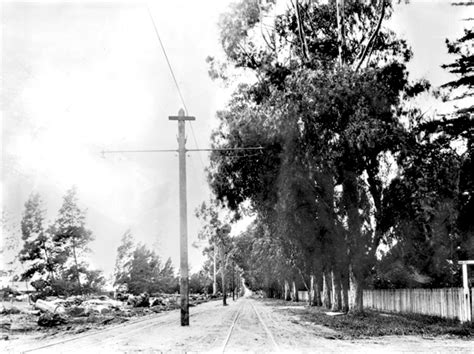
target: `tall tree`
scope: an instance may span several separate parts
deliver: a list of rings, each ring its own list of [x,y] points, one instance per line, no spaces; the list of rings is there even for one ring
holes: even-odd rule
[[[23,242],[23,246],[19,254],[19,258],[25,267],[22,276],[23,279],[30,279],[36,276],[43,277],[50,280],[54,280],[58,265],[55,261],[53,254],[53,246],[51,236],[45,228],[44,221],[45,213],[42,201],[38,193],[32,193],[26,203],[21,222],[21,235]]]
[[[459,39],[452,41],[446,40],[448,52],[457,56],[454,62],[442,66],[457,77],[448,82],[442,86],[451,90],[451,98],[459,105],[450,117],[442,117],[441,122],[433,122],[428,127],[432,130],[442,131],[453,140],[460,138],[465,142],[466,150],[462,155],[459,185],[459,208],[458,227],[463,239],[463,253],[460,257],[471,260],[474,256],[474,223],[472,219],[474,212],[474,106],[471,101],[474,96],[474,32],[473,28],[467,28]],[[472,18],[467,20],[471,25],[474,20]]]
[[[115,266],[114,273],[114,285],[119,286],[122,284],[127,284],[130,273],[130,269],[132,265],[133,254],[134,252],[135,246],[132,234],[129,228],[122,236],[120,245],[117,249],[117,253]]]
[[[383,184],[379,177],[381,154],[398,150],[406,132],[400,121],[400,97],[412,96],[427,88],[424,84],[409,85],[405,65],[412,55],[405,42],[397,38],[393,32],[382,26],[383,20],[391,15],[389,2],[297,2],[295,7],[275,16],[268,35],[262,42],[254,30],[264,17],[261,12],[271,11],[271,2],[264,6],[258,1],[243,0],[222,17],[221,41],[229,63],[255,74],[255,83],[240,86],[229,103],[228,109],[218,114],[221,125],[213,136],[214,146],[221,147],[263,146],[266,152],[252,156],[229,156],[224,152],[214,152],[211,156],[210,183],[217,197],[236,210],[243,201],[249,200],[265,222],[271,223],[277,210],[287,210],[285,222],[288,227],[303,231],[286,234],[293,245],[311,240],[310,233],[294,227],[300,219],[315,235],[311,244],[322,254],[323,244],[340,255],[329,259],[348,259],[349,264],[331,265],[336,278],[334,292],[344,287],[346,275],[350,270],[354,298],[351,305],[354,310],[361,311],[364,280],[375,260],[375,253],[383,236],[379,226],[383,213],[382,206]],[[301,213],[291,212],[299,204],[292,202],[299,193],[308,198]],[[335,188],[343,189],[339,205],[335,205]],[[300,166],[299,182],[291,171],[295,166]],[[371,223],[371,214],[375,214],[375,228]],[[278,183],[285,174],[284,183]]]
[[[176,291],[179,285],[175,274],[175,270],[170,257],[168,259],[160,270],[158,278],[158,282],[160,291],[167,293],[172,293]]]
[[[133,294],[138,294],[146,292],[150,293],[158,290],[157,288],[158,278],[160,270],[160,259],[155,253],[142,244],[137,246],[133,253],[133,258],[131,264],[128,285],[129,292]]]
[[[199,237],[202,239],[206,239],[218,252],[220,263],[221,280],[223,297],[223,306],[227,305],[226,272],[228,263],[234,252],[233,242],[230,235],[231,227],[229,223],[223,220],[223,213],[225,212],[217,200],[211,200],[208,204],[204,203],[196,210],[196,216],[202,220],[203,226],[199,233]]]
[[[92,232],[86,228],[85,221],[85,212],[79,208],[76,188],[74,187],[67,191],[63,199],[63,203],[59,211],[57,218],[51,228],[53,236],[53,242],[55,246],[56,259],[70,259],[72,256],[72,263],[67,270],[74,275],[78,287],[78,291],[82,293],[81,275],[87,267],[83,259],[84,254],[89,251],[88,244],[93,239]]]

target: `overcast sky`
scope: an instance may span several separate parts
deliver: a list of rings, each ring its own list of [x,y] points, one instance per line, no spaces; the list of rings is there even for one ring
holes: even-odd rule
[[[149,17],[146,4],[115,2],[70,1],[66,2],[2,2],[2,9],[2,176],[2,204],[5,211],[18,223],[25,202],[32,191],[39,192],[44,199],[50,221],[55,218],[65,192],[73,185],[77,186],[81,205],[87,209],[87,223],[94,234],[91,258],[95,266],[109,272],[113,269],[117,247],[122,235],[129,227],[136,239],[156,248],[163,258],[171,257],[175,266],[179,265],[178,173],[177,154],[124,154],[102,157],[100,151],[104,149],[176,149],[177,123],[168,121],[168,116],[175,115],[182,106]],[[205,57],[219,52],[217,18],[230,2],[221,0],[150,1],[151,10],[183,94],[190,115],[197,116],[193,126],[199,148],[208,147],[211,129],[215,124],[215,112],[225,104],[226,92],[222,87],[208,78]],[[473,17],[471,8],[451,6],[443,1],[413,1],[408,5],[397,5],[391,25],[413,46],[414,58],[410,66],[415,78],[426,77],[438,86],[450,77],[438,66],[451,60],[446,54],[444,39],[458,37],[467,23],[462,18]],[[208,163],[207,153],[190,153],[188,159],[188,192],[189,244],[197,240],[198,224],[193,211],[209,195],[203,167]],[[190,260],[193,272],[199,270],[202,259],[200,250],[190,247]],[[196,143],[187,125],[188,148],[196,148]]]

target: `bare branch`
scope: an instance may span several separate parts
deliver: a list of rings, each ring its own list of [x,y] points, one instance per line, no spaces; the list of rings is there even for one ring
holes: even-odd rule
[[[336,0],[336,13],[337,17],[338,39],[338,50],[339,54],[338,55],[339,63],[342,67],[343,63],[343,49],[345,41],[344,30],[344,0]]]
[[[377,23],[376,27],[363,51],[359,61],[357,65],[354,70],[356,72],[359,70],[368,53],[370,48],[373,44],[373,43],[379,32],[384,18],[386,5],[385,0],[382,0],[380,17]]]
[[[299,5],[298,0],[295,0],[295,5],[294,3],[296,17],[298,25],[298,31],[302,48],[303,55],[306,61],[307,59],[308,61],[308,50],[306,40],[303,31],[301,18],[299,9]]]

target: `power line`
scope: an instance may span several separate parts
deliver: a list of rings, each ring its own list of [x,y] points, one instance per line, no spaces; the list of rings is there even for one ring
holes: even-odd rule
[[[184,107],[186,115],[188,111],[185,103],[179,86],[173,70],[170,62],[160,36],[157,28],[151,13],[149,7],[147,7],[148,12],[151,20],[154,27],[155,32],[159,41],[160,45],[164,55],[171,74],[176,87],[181,101]]]
[[[164,55],[172,77],[177,90],[186,115],[188,114],[188,110],[186,105],[181,91],[178,82],[176,78],[165,48],[162,41],[152,15],[150,11],[149,7],[147,7],[148,12],[158,39],[162,50]],[[191,122],[188,122],[190,126],[193,139],[197,149],[199,148],[193,127]],[[202,159],[201,154],[199,154],[199,158],[202,166],[204,169],[204,163]]]
[[[196,149],[187,149],[187,151],[231,151],[250,150],[263,150],[266,148],[262,147],[244,147],[240,148],[214,148]]]
[[[191,122],[189,120],[189,123],[191,130],[194,141],[197,149],[195,150],[199,151],[202,151],[199,147],[195,136],[193,127]],[[204,169],[204,164],[201,155],[201,153],[198,153],[199,158],[202,166]]]

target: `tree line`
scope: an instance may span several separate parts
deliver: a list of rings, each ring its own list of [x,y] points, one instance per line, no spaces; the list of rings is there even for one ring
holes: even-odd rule
[[[13,277],[18,280],[29,281],[37,291],[36,297],[43,297],[51,295],[84,295],[103,292],[106,284],[106,279],[101,270],[93,269],[88,262],[89,244],[94,238],[92,231],[86,225],[86,212],[79,207],[76,187],[66,192],[56,219],[49,223],[45,221],[46,211],[39,193],[32,193],[25,204],[20,224],[21,234],[19,242],[15,241],[14,227],[9,228],[7,237],[9,244],[18,243],[14,248],[19,248],[16,258],[21,263],[21,271]],[[170,258],[163,262],[159,255],[144,244],[135,242],[130,229],[122,235],[120,246],[118,245],[112,284],[117,291],[137,295],[143,293],[174,293],[179,291],[179,279]],[[203,291],[201,285],[202,279],[193,275],[200,283],[194,282],[196,290]]]
[[[473,107],[468,100],[473,94],[473,31],[468,29],[460,39],[447,42],[448,51],[457,59],[443,66],[458,77],[439,88],[433,88],[427,80],[410,81],[407,65],[413,55],[408,43],[384,25],[393,12],[391,1],[294,1],[282,11],[277,11],[274,1],[242,0],[233,4],[220,20],[220,38],[225,59],[208,57],[211,77],[237,86],[226,108],[216,114],[220,125],[212,133],[212,148],[264,147],[262,151],[253,153],[218,150],[212,152],[208,177],[211,188],[218,201],[234,212],[236,220],[248,210],[257,217],[249,229],[231,242],[238,252],[247,255],[239,264],[250,287],[264,289],[270,294],[287,297],[291,283],[297,282],[313,294],[312,302],[339,310],[363,311],[363,289],[367,287],[452,286],[459,283],[458,260],[474,257],[473,216]],[[422,95],[434,95],[440,99],[456,100],[457,106],[447,115],[429,114],[417,106],[414,99]]]
[[[101,271],[92,269],[87,261],[88,245],[93,239],[92,231],[87,228],[85,222],[85,212],[78,205],[77,192],[75,188],[71,188],[66,193],[56,219],[48,225],[45,219],[45,211],[41,197],[38,193],[33,193],[26,202],[21,221],[21,237],[23,244],[17,257],[24,267],[20,275],[21,280],[33,280],[32,285],[44,295],[65,295],[90,293],[99,291],[106,282]]]

